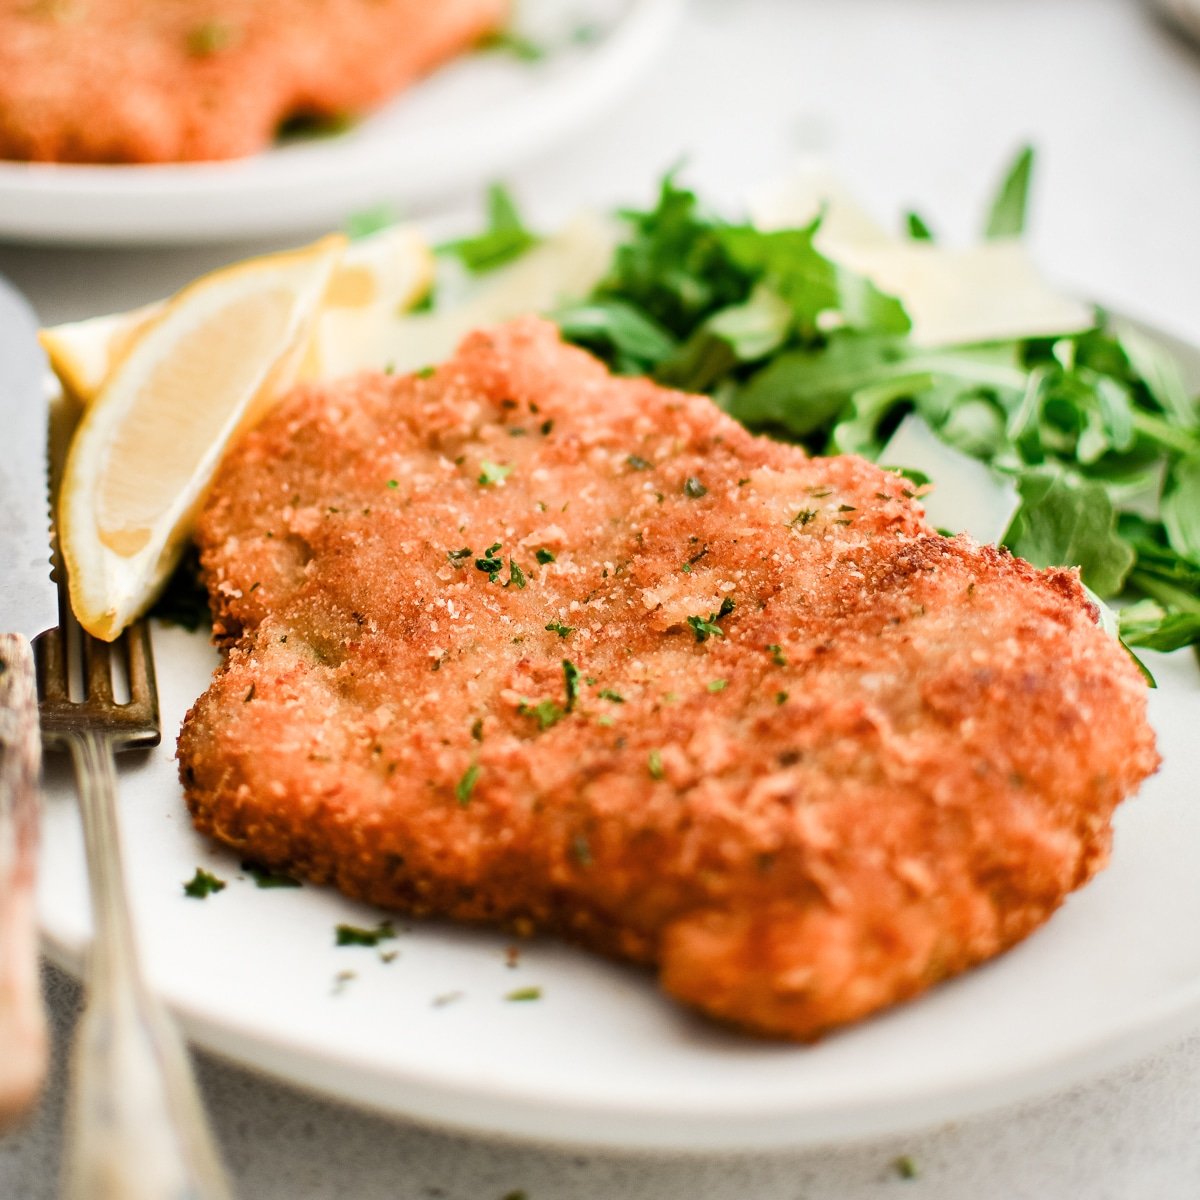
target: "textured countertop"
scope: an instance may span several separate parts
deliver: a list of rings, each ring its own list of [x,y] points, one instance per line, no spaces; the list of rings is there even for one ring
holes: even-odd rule
[[[1200,60],[1130,0],[695,0],[658,71],[575,143],[513,173],[510,180],[535,213],[560,214],[586,202],[645,199],[662,169],[687,155],[689,180],[711,195],[735,199],[748,184],[782,173],[798,154],[827,155],[872,210],[885,217],[916,205],[939,230],[963,237],[971,231],[997,173],[1017,145],[1032,139],[1041,153],[1032,229],[1036,255],[1055,280],[1196,341],[1200,339]],[[1019,1200],[1192,1200],[1200,1191],[1200,1036],[1060,1095],[916,1136],[828,1150],[714,1158],[578,1153],[480,1140],[399,1124],[310,1097],[207,1057],[200,1060],[203,1086],[241,1196],[258,1200],[501,1200],[519,1191],[532,1200],[875,1200]],[[0,245],[0,270],[26,291],[47,323],[130,306],[170,290],[197,273],[256,247],[72,251]],[[46,974],[59,1058],[41,1110],[26,1127],[0,1140],[0,1198],[42,1200],[55,1194],[62,1095],[61,1052],[79,1000],[75,984],[51,970]],[[895,1163],[908,1155],[918,1177],[904,1178]]]

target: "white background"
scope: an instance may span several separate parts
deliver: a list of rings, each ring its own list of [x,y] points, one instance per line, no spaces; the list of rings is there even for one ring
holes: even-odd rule
[[[1040,149],[1032,238],[1040,260],[1054,279],[1200,341],[1200,58],[1152,22],[1133,0],[696,0],[661,66],[599,125],[511,178],[532,211],[552,216],[587,202],[646,199],[661,169],[687,156],[687,179],[712,196],[734,202],[748,184],[782,173],[800,153],[825,153],[880,217],[916,205],[940,234],[968,237],[1002,162],[1027,138]],[[207,1097],[242,1197],[258,1199],[497,1200],[520,1188],[533,1200],[856,1200],[896,1196],[924,1200],[1014,1200],[1085,1196],[1092,1200],[1192,1200],[1200,1190],[1200,1040],[1194,1039],[1134,1068],[1027,1108],[896,1142],[810,1153],[712,1160],[586,1155],[499,1145],[399,1125],[311,1099],[211,1061],[202,1065]],[[254,247],[210,247],[185,251],[76,251],[0,246],[0,270],[26,291],[47,323],[138,304]],[[37,1200],[54,1195],[61,1088],[56,1079],[34,1124],[0,1142],[0,1197]],[[60,1035],[77,999],[72,985],[52,976],[51,996]],[[913,1156],[921,1177],[901,1180],[891,1163],[902,1153]]]

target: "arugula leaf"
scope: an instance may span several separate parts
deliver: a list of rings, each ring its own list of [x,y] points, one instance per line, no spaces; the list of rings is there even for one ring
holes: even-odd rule
[[[444,243],[436,248],[437,253],[456,256],[472,273],[479,274],[493,270],[519,257],[540,240],[524,224],[511,194],[501,184],[492,184],[488,191],[487,201],[488,225],[484,233],[477,236]]]
[[[1117,533],[1116,516],[1102,485],[1079,479],[1060,467],[1044,466],[1028,470],[1017,482],[1022,502],[1003,540],[1012,551],[1038,567],[1079,566],[1084,583],[1101,596],[1115,595],[1121,590],[1136,558],[1134,551]]]
[[[1182,460],[1174,465],[1168,476],[1161,503],[1161,516],[1170,546],[1181,556],[1193,563],[1200,564],[1200,457]]]
[[[1024,232],[1028,197],[1034,162],[1034,148],[1026,144],[1020,151],[1008,169],[990,207],[985,226],[985,237],[990,240],[1006,237],[1018,237]]]
[[[648,373],[676,351],[676,342],[669,334],[638,309],[622,301],[601,299],[590,303],[571,306],[558,311],[554,316],[564,338],[597,351],[611,362],[619,373],[634,374]]]
[[[1170,612],[1154,601],[1147,599],[1124,608],[1119,615],[1120,637],[1127,645],[1163,652],[1170,652],[1200,641],[1200,612]]]

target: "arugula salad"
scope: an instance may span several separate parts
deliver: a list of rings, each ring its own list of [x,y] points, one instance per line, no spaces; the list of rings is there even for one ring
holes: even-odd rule
[[[652,209],[620,211],[616,245],[606,270],[584,298],[549,312],[567,339],[591,350],[621,374],[645,374],[663,384],[705,394],[751,430],[801,444],[813,455],[857,453],[937,488],[942,469],[967,473],[1012,500],[992,538],[1037,566],[1076,566],[1096,599],[1122,601],[1115,621],[1126,646],[1164,651],[1200,644],[1200,410],[1170,353],[1147,335],[1091,305],[1035,297],[1037,332],[943,344],[922,336],[903,300],[821,246],[826,210],[804,225],[781,229],[723,220],[670,173]],[[492,188],[487,231],[439,248],[473,273],[487,273],[527,253],[536,243],[504,189]],[[984,243],[1020,248],[1034,158],[1026,147],[1007,171],[986,216]],[[933,247],[933,233],[918,213],[908,213],[902,236],[915,247]]]

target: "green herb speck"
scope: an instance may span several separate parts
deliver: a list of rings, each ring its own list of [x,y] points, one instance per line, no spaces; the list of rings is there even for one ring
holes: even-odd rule
[[[648,755],[648,769],[651,779],[660,780],[664,778],[664,770],[661,756],[661,752],[657,749],[652,749]]]
[[[478,763],[472,763],[467,769],[459,780],[455,787],[455,794],[459,806],[464,808],[468,806],[478,779],[480,769]]]
[[[211,894],[221,891],[226,887],[226,883],[215,875],[201,868],[197,868],[193,878],[182,885],[185,894],[190,898],[204,899]]]
[[[370,929],[344,924],[337,924],[335,931],[335,944],[340,947],[345,946],[359,946],[374,947],[384,940],[394,939],[397,935],[391,922],[383,921],[376,928]]]

